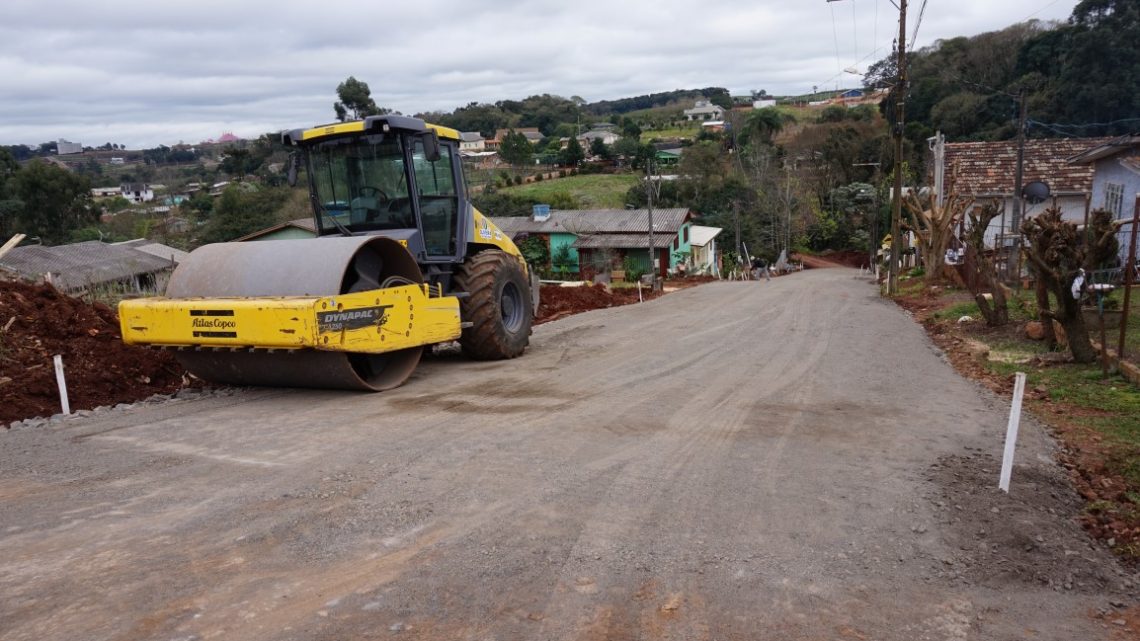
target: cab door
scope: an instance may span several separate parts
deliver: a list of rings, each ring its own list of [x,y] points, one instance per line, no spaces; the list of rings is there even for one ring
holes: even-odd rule
[[[412,146],[412,172],[417,198],[423,241],[428,262],[452,262],[459,256],[462,239],[460,235],[460,202],[459,159],[455,142],[446,140],[439,140],[440,156],[435,162],[427,160],[422,137],[417,135]]]

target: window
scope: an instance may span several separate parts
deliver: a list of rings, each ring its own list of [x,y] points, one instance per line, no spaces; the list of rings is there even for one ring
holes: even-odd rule
[[[397,137],[372,137],[360,139],[347,138],[320,143],[310,154],[311,169],[317,200],[322,233],[338,230],[338,224],[352,231],[410,228],[416,226],[409,201],[402,148]]]
[[[689,243],[689,228],[690,227],[687,226],[683,227],[683,242],[685,243]]]
[[[675,237],[673,241],[673,250],[675,251],[679,249],[679,237]]]
[[[413,167],[417,189],[420,197],[420,209],[425,247],[427,255],[444,256],[455,255],[456,222],[458,206],[458,197],[454,178],[452,148],[441,144],[439,161],[431,162],[426,159],[422,140],[417,140],[413,149]]]
[[[1113,213],[1115,218],[1120,218],[1123,210],[1123,198],[1124,184],[1107,183],[1106,186],[1104,208]]]

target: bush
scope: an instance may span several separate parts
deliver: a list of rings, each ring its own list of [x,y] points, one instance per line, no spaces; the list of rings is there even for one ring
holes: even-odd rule
[[[625,272],[625,280],[628,282],[635,282],[640,280],[642,276],[646,273],[639,263],[630,256],[626,256],[623,262],[623,268]]]
[[[570,174],[571,176],[575,176],[579,173],[577,168],[573,168],[572,170],[571,168]]]
[[[535,182],[540,182],[544,180],[544,175],[540,173],[535,176]]]
[[[523,177],[520,175],[514,177],[514,183],[515,185],[519,185],[523,184]]]
[[[562,169],[563,170],[559,170],[558,174],[559,178],[563,178],[566,177],[566,170]]]

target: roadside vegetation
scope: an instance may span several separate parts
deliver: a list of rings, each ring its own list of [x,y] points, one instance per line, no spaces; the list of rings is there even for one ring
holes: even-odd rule
[[[951,286],[930,286],[925,279],[917,277],[902,281],[897,302],[912,312],[962,375],[976,379],[997,393],[1008,396],[1012,392],[1014,372],[1027,373],[1025,409],[1050,428],[1061,443],[1061,462],[1070,472],[1075,486],[1087,503],[1081,520],[1092,536],[1099,538],[1124,558],[1140,563],[1140,389],[1113,370],[1106,376],[1101,362],[1075,363],[1065,347],[1050,348],[1043,338],[1031,339],[1027,333],[1030,323],[1040,320],[1034,291],[1010,292],[1008,323],[998,327],[988,326],[970,292]],[[1133,298],[1128,328],[1126,353],[1133,362],[1140,360],[1140,300]],[[1111,313],[1107,323],[1110,346],[1116,344],[1120,313]],[[1106,307],[1119,310],[1121,294],[1115,291]],[[1095,311],[1083,310],[1090,327],[1098,327]]]

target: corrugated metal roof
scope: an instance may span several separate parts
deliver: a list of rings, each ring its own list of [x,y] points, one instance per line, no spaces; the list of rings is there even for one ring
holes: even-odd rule
[[[1017,141],[1001,141],[997,142],[977,142],[947,143],[945,147],[945,174],[949,192],[956,189],[962,195],[981,196],[1009,195],[1013,193],[1017,160]],[[1053,193],[1087,193],[1092,189],[1093,165],[1069,164],[1069,159],[1089,149],[1110,142],[1110,138],[1048,139],[1027,140],[1025,147],[1023,184],[1035,181],[1047,182]]]
[[[689,228],[690,238],[690,244],[696,246],[705,246],[724,230],[721,228],[693,225]]]
[[[648,245],[648,233],[644,234],[597,234],[578,237],[570,247],[578,249],[594,249],[599,248],[622,249],[645,249]],[[670,234],[654,233],[653,242],[655,248],[662,249],[671,247],[677,234]]]
[[[530,217],[500,217],[491,219],[494,224],[510,236],[519,233],[565,233],[580,234],[603,233],[648,233],[648,209],[631,210],[623,209],[599,209],[595,210],[554,210],[546,221],[535,221]],[[654,209],[653,214],[655,232],[676,234],[691,215],[689,208],[670,208],[666,209]]]
[[[51,274],[52,282],[60,289],[73,290],[101,283],[125,280],[135,276],[163,271],[172,268],[170,259],[157,256],[130,246],[108,244],[97,240],[51,247],[39,245],[19,247],[12,250],[0,260],[0,268],[28,279],[41,279],[47,272]]]

